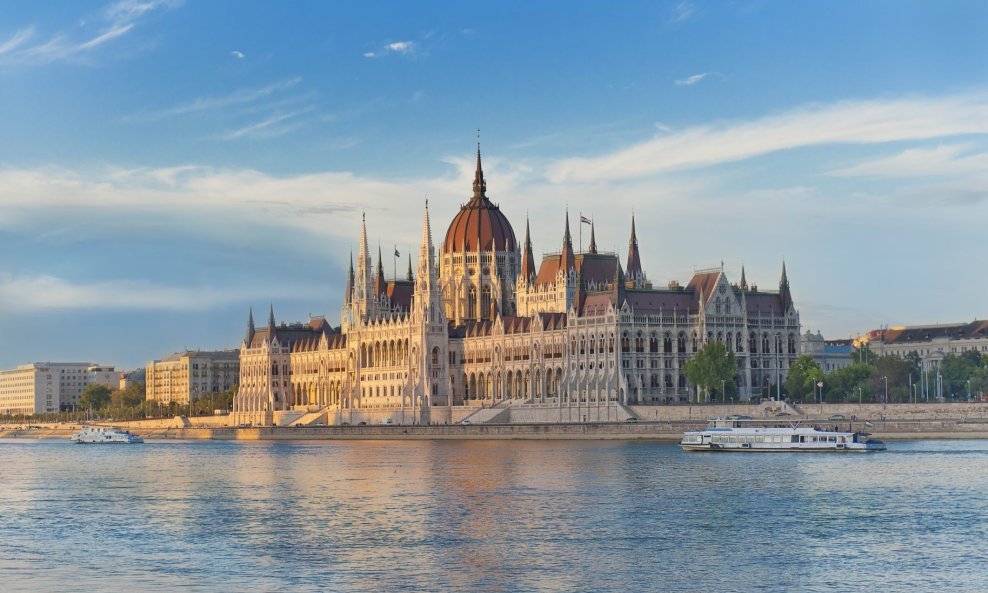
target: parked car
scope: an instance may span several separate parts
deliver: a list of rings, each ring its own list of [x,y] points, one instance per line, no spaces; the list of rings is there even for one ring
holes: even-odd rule
[[[380,421],[381,426],[382,425],[389,425],[393,424],[393,422],[391,418],[385,418]]]
[[[624,421],[627,423],[636,423],[638,422],[638,418],[634,417],[629,417]]]
[[[361,421],[357,424],[360,426],[365,426],[367,425],[366,421]]]
[[[464,419],[460,421],[461,425],[470,425],[472,424],[470,420],[468,419]]]
[[[830,416],[829,420],[832,421],[845,421],[846,417],[842,414],[835,414],[831,416]]]

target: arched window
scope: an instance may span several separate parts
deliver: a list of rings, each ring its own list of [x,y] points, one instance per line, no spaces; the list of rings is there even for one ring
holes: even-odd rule
[[[622,353],[628,353],[630,350],[630,343],[628,334],[626,332],[622,334],[621,347]]]
[[[434,347],[432,351],[432,365],[436,366],[439,365],[439,349],[438,347]]]
[[[491,309],[491,290],[489,286],[485,286],[482,291],[482,308],[477,318],[486,318],[489,316]]]
[[[638,332],[636,336],[635,343],[635,348],[636,352],[641,353],[645,352],[644,345],[644,339],[642,333]]]
[[[666,332],[664,336],[663,343],[663,353],[672,353],[673,348],[672,345],[672,341],[670,333]]]
[[[678,353],[687,353],[687,341],[685,332],[680,332],[678,335],[678,343],[677,345]]]
[[[743,344],[742,335],[739,331],[736,335],[736,351],[739,352],[743,352]]]
[[[651,333],[649,341],[649,353],[659,353],[659,344],[658,339],[655,333]]]
[[[477,318],[477,296],[475,287],[470,287],[468,291],[468,299],[466,315],[467,318]]]

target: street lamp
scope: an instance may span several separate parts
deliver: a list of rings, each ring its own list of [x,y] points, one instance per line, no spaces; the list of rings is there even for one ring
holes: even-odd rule
[[[883,403],[886,404],[888,403],[888,381],[887,376],[883,376],[883,380],[885,381],[885,392],[884,399]]]
[[[726,403],[726,380],[722,378],[722,403]],[[970,393],[969,394],[969,400],[970,398]],[[970,380],[968,383],[970,384]],[[970,392],[970,388],[969,391]]]
[[[971,380],[967,380],[968,389],[967,392],[967,398],[970,403],[971,399]]]

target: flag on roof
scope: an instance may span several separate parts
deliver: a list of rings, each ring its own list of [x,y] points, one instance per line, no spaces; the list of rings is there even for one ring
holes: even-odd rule
[[[394,257],[398,258],[400,257],[400,253],[398,249],[397,251],[397,248],[395,248],[394,253]]]
[[[592,220],[587,217],[582,215],[580,216],[581,222],[581,223],[586,224],[592,224]]]
[[[872,422],[866,420],[864,424],[866,428],[873,428],[873,426],[874,426]]]

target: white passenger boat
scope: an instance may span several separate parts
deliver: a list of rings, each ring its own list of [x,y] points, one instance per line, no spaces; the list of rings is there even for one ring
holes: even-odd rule
[[[145,442],[141,438],[127,431],[110,427],[95,427],[85,426],[77,433],[71,437],[72,442],[79,444],[136,444]]]
[[[779,423],[763,420],[755,420],[729,418],[711,420],[705,429],[685,432],[679,445],[686,451],[767,452],[858,452],[881,451],[887,449],[883,441],[869,438],[869,433],[846,431],[841,431],[835,427],[829,430],[816,425],[808,426],[799,421]]]

